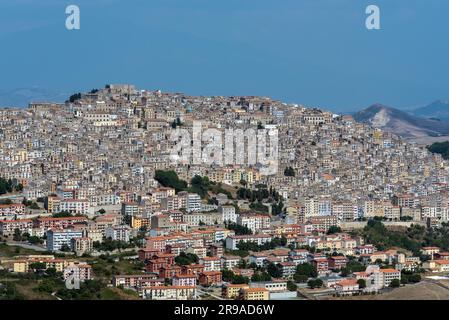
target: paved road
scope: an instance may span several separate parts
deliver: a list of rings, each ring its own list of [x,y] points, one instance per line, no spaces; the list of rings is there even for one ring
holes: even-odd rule
[[[10,246],[18,246],[27,249],[36,250],[34,251],[39,251],[43,252],[48,250],[47,249],[43,247],[35,245],[19,242],[12,241],[8,241],[6,244]]]
[[[0,200],[3,199],[9,199],[7,198],[13,199],[18,198],[22,198],[25,196],[22,194],[17,194],[19,195],[14,195],[4,196],[6,195],[0,196]]]

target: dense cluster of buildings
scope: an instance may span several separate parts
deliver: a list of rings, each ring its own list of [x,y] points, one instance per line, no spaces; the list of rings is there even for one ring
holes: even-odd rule
[[[109,85],[71,99],[64,104],[32,103],[28,109],[0,109],[0,176],[23,186],[21,197],[40,203],[40,209],[31,209],[22,203],[0,204],[0,235],[11,238],[16,232],[42,238],[48,251],[74,251],[78,255],[95,252],[94,244],[109,240],[128,243],[141,232],[145,233],[138,256],[145,265],[146,273],[114,277],[113,284],[138,290],[141,297],[151,299],[197,299],[197,286],[222,286],[224,298],[268,299],[273,292],[286,290],[286,282],[293,279],[298,264],[310,263],[321,276],[326,276],[345,267],[349,257],[355,257],[366,265],[366,271],[353,274],[332,284],[338,292],[349,293],[359,291],[357,279],[367,280],[367,290],[377,291],[389,285],[392,279],[400,279],[400,270],[421,267],[421,260],[395,251],[380,251],[345,232],[365,226],[368,219],[377,218],[393,225],[406,226],[412,223],[433,226],[449,221],[449,164],[438,155],[430,154],[424,147],[405,142],[395,136],[356,122],[351,117],[285,103],[262,97],[197,97],[137,89],[131,85]],[[218,130],[277,129],[279,134],[278,171],[267,175],[261,163],[217,164],[173,163],[170,157],[175,143],[171,138],[175,128],[191,129],[195,121],[203,127]],[[182,190],[160,184],[155,178],[155,170],[173,170],[181,180],[189,182],[195,176],[205,177],[223,190],[206,199],[190,189]],[[253,264],[262,268],[271,262],[280,269],[281,278],[264,284],[232,284],[222,280],[222,270],[233,270],[235,274],[252,277],[255,269],[242,266]],[[273,203],[263,199],[266,210],[252,210],[250,200],[235,197],[235,190],[242,187],[254,190],[262,185],[277,191],[282,198],[282,214],[272,214]],[[285,240],[283,248],[255,251],[243,259],[232,254],[244,243],[268,246],[276,238]],[[91,272],[86,265],[68,263],[45,257],[41,262],[91,278]],[[432,270],[449,271],[449,265],[439,252],[433,252],[425,267]],[[182,253],[192,253],[200,259],[194,264],[180,266],[174,259]],[[13,262],[12,270],[26,273],[33,258]],[[396,265],[396,269],[380,269],[374,265],[378,259]],[[235,228],[227,228],[230,223],[251,231],[238,235]],[[339,226],[344,232],[325,234],[333,226]]]

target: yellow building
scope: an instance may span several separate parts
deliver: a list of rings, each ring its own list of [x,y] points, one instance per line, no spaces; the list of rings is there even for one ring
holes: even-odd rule
[[[239,183],[242,179],[242,171],[238,169],[237,169],[233,171],[232,180],[233,183]]]
[[[224,174],[222,170],[215,170],[213,171],[208,173],[207,175],[210,181],[215,182],[217,183],[222,182],[223,178],[224,178]]]
[[[264,288],[247,288],[241,290],[241,296],[243,300],[269,300],[269,293],[268,289]]]
[[[24,273],[28,271],[28,263],[25,261],[17,261],[13,263],[13,272],[22,273]]]
[[[150,220],[149,218],[145,218],[136,216],[133,216],[131,220],[131,227],[134,229],[139,229],[145,226],[150,226]]]
[[[47,199],[47,207],[48,213],[55,213],[59,211],[59,207],[61,200],[60,198],[52,196],[49,196]]]
[[[63,272],[64,268],[70,264],[67,260],[59,259],[45,259],[33,258],[31,259],[27,259],[14,261],[13,266],[13,271],[18,273],[22,273],[27,272],[30,270],[30,265],[34,263],[42,263],[46,264],[44,269],[54,268],[57,272]]]
[[[229,284],[225,286],[223,286],[222,294],[223,298],[228,299],[235,299],[239,297],[243,289],[249,289],[249,285],[245,284]]]

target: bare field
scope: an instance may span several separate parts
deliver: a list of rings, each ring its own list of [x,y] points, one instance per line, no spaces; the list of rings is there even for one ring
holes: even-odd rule
[[[334,298],[335,297],[323,297],[320,299],[333,300],[449,300],[449,281],[445,280],[441,281],[429,281],[425,280],[417,284],[404,286],[382,294],[361,296],[354,296]]]

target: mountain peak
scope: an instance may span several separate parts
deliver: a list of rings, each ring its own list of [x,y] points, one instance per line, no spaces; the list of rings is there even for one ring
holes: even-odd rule
[[[449,123],[439,121],[416,116],[401,110],[378,103],[376,103],[354,115],[354,119],[359,122],[366,123],[374,127],[379,128],[405,138],[426,137],[436,137],[449,134]]]
[[[414,115],[423,117],[428,118],[434,118],[439,119],[445,121],[449,121],[449,100],[437,100],[426,106],[415,109],[413,112]]]

